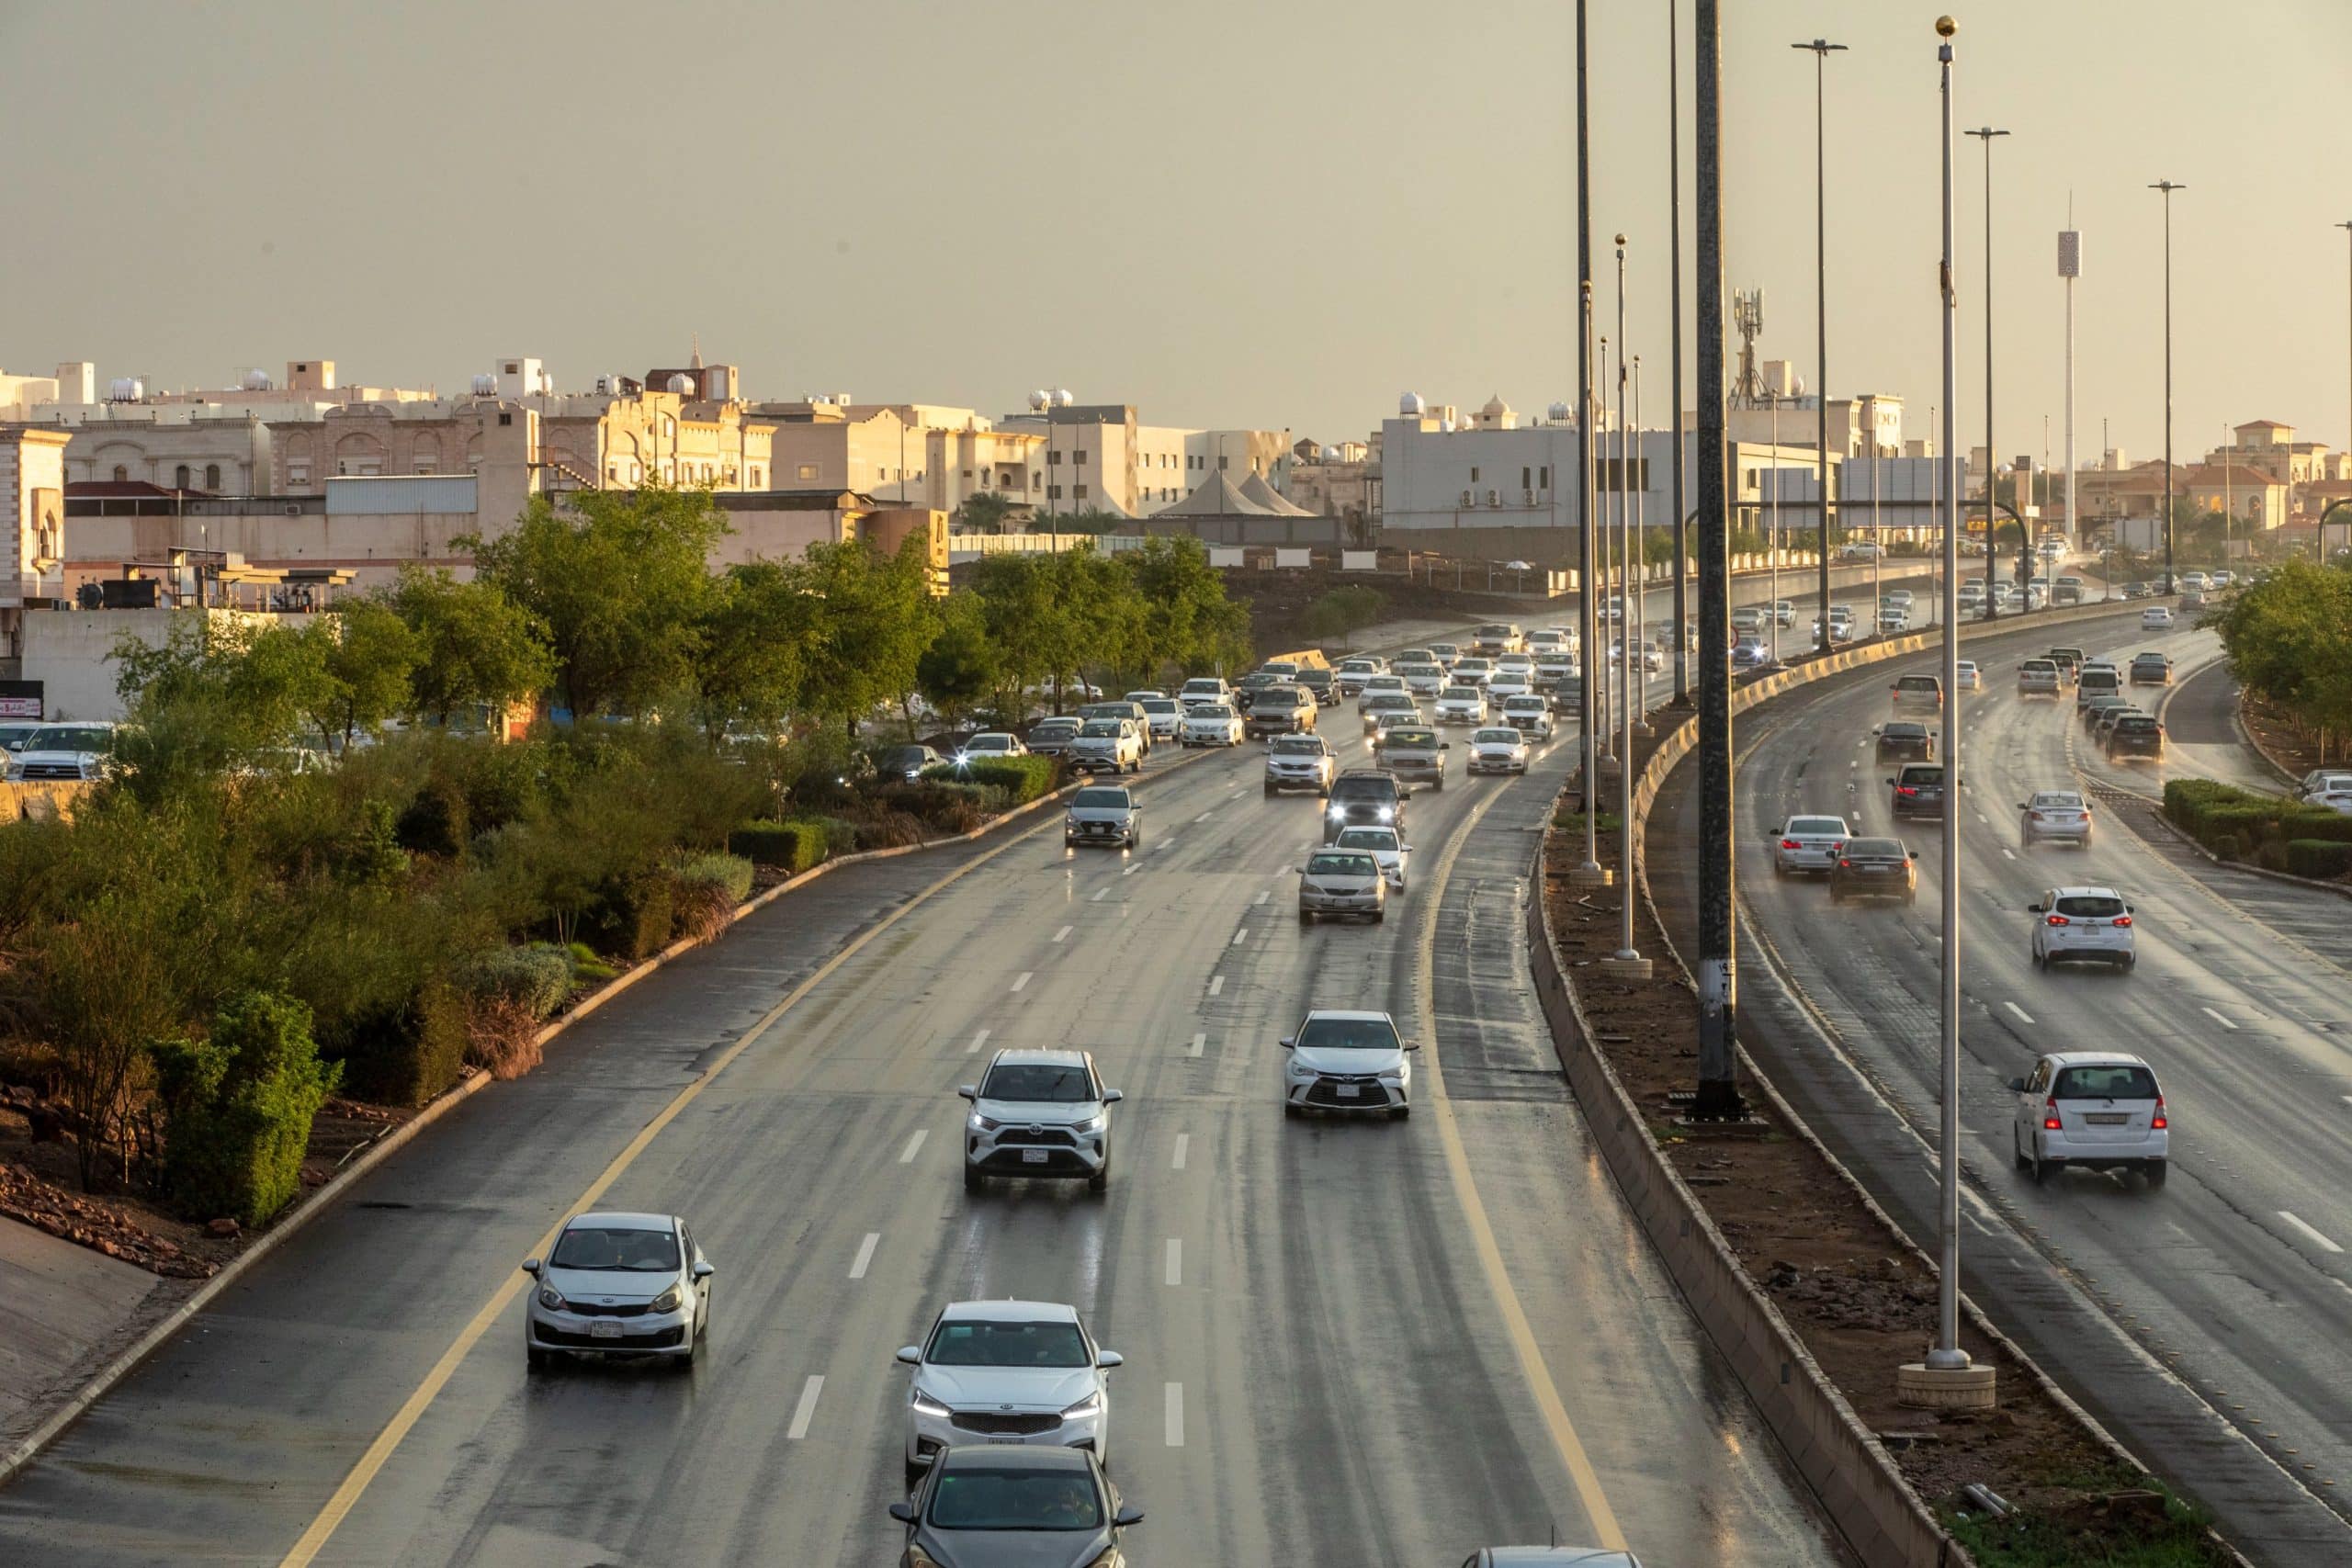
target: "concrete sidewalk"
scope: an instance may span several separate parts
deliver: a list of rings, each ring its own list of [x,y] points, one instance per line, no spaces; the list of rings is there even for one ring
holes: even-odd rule
[[[8,1333],[0,1336],[0,1448],[26,1435],[87,1379],[196,1288],[197,1281],[166,1279],[14,1220],[0,1217],[0,1312],[5,1312]]]

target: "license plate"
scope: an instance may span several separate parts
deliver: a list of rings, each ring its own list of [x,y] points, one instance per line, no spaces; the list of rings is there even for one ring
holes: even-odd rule
[[[590,1335],[593,1339],[617,1339],[623,1337],[623,1325],[616,1321],[606,1319],[594,1322],[591,1325]]]
[[[2128,1113],[2086,1113],[2084,1117],[2085,1122],[2091,1125],[2114,1126],[2129,1124],[2130,1119]]]
[[[1337,1097],[1344,1099],[1357,1099],[1362,1097],[1362,1086],[1353,1084],[1340,1084],[1336,1087]]]
[[[1048,1151],[1041,1148],[1022,1150],[1023,1164],[1041,1165],[1046,1163],[1048,1158]]]

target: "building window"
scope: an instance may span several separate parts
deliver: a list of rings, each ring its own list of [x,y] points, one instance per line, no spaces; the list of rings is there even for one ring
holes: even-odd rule
[[[1541,488],[1548,490],[1550,485],[1548,466],[1539,468],[1539,482]]]
[[[1532,488],[1532,478],[1531,469],[1523,465],[1521,485],[1523,490]]]
[[[1225,471],[1227,467],[1227,458],[1223,455],[1219,455],[1217,462],[1219,471]]]
[[[434,458],[417,458],[413,465],[413,471],[420,475],[429,475],[436,472],[437,463]]]
[[[176,465],[175,471],[175,489],[185,490],[190,487],[190,469],[188,464]]]
[[[207,465],[205,482],[208,490],[218,490],[220,484],[220,469],[219,464]]]
[[[511,426],[513,423],[513,417],[511,412],[502,412],[497,418],[501,426]]]
[[[619,469],[617,464],[608,464],[605,476],[608,482],[617,483],[619,479]]]
[[[1073,486],[1073,494],[1076,499],[1081,501],[1087,499],[1089,492],[1089,487],[1082,484]]]
[[[1469,471],[1470,481],[1475,484],[1480,480],[1480,468],[1474,465]]]
[[[1059,500],[1061,496],[1061,487],[1057,485],[1047,486],[1047,496],[1049,500]]]
[[[818,477],[818,465],[804,463],[797,466],[797,476],[799,480],[815,480]]]
[[[962,471],[963,479],[968,481],[974,479],[974,470],[970,469],[966,469]]]
[[[763,482],[762,468],[758,466],[752,466],[750,470],[750,481],[752,488],[756,489],[762,488]]]
[[[122,465],[115,465],[111,473],[113,479],[118,482],[128,481],[128,471],[126,467]]]
[[[310,478],[310,470],[308,463],[295,463],[288,466],[288,482],[296,485],[308,484]],[[118,478],[122,472],[118,469]]]
[[[1082,466],[1088,462],[1090,457],[1085,449],[1078,449],[1072,453],[1072,461],[1075,466]]]
[[[1046,456],[1048,468],[1060,466],[1062,459],[1062,454],[1058,451],[1049,450]]]

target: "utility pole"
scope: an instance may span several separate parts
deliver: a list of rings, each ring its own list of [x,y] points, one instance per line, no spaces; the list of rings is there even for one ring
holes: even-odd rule
[[[1990,621],[1998,618],[1995,592],[1996,562],[1996,500],[2000,467],[1994,434],[1994,348],[1991,279],[1993,267],[1990,149],[1992,139],[2010,133],[1986,126],[1964,133],[1980,139],[1984,148],[1985,382],[1985,445],[1986,448],[1984,619]]]
[[[1826,373],[1826,132],[1824,107],[1826,59],[1829,52],[1845,51],[1847,47],[1818,38],[1792,45],[1793,49],[1813,51],[1816,58],[1816,198],[1817,402],[1818,423],[1816,450],[1818,479],[1819,523],[1817,537],[1819,618],[1818,650],[1825,655],[1831,651],[1830,607],[1830,509],[1826,439],[1828,378]]]
[[[2081,248],[2079,232],[2073,229],[2070,198],[2069,228],[2059,235],[2058,271],[2065,285],[2065,322],[2064,456],[2066,480],[2066,531],[2077,547],[2084,540],[2075,496],[2076,454],[2075,445],[2075,283],[2080,273]]]
[[[1688,557],[1685,536],[1684,448],[1680,414],[1683,405],[1682,271],[1680,264],[1680,217],[1679,81],[1679,0],[1668,0],[1669,48],[1669,220],[1671,349],[1671,502],[1674,637],[1674,705],[1679,709],[1690,707],[1686,653],[1690,638],[1687,599]]]
[[[1694,0],[1697,379],[1698,460],[1696,472],[1700,636],[1699,762],[1701,789],[1700,904],[1697,986],[1700,1031],[1697,1091],[1692,1105],[1693,1120],[1732,1120],[1745,1114],[1736,1073],[1737,998],[1736,964],[1735,821],[1729,648],[1730,592],[1724,371],[1724,264],[1721,192],[1721,0]]]
[[[1976,1366],[1958,1343],[1960,1277],[1959,1256],[1959,846],[1960,708],[1957,687],[1959,629],[1956,621],[1958,541],[1963,524],[1956,448],[1956,295],[1953,278],[1951,44],[1957,25],[1948,17],[1937,20],[1941,87],[1942,212],[1941,294],[1945,446],[1939,465],[1943,474],[1943,555],[1947,570],[1944,592],[1943,682],[1948,697],[1943,712],[1944,769],[1941,908],[1939,1316],[1935,1340],[1922,1362],[1900,1365],[1897,1373],[1897,1395],[1905,1404],[1942,1408],[1989,1408],[1996,1403],[1996,1368]]]
[[[1599,864],[1597,835],[1599,755],[1596,744],[1597,619],[1597,572],[1592,355],[1593,331],[1589,113],[1588,0],[1576,0],[1577,216],[1579,278],[1578,403],[1579,493],[1579,616],[1582,650],[1582,676],[1579,707],[1585,849],[1583,862],[1570,872],[1570,885],[1584,887],[1610,886],[1614,875]]]
[[[2325,553],[2324,534],[2326,507],[2324,503],[2321,508],[2321,521],[2316,529],[2314,537],[2315,561],[2324,566]],[[2347,231],[2347,238],[2352,240],[2352,220],[2333,225]],[[2347,332],[2352,334],[2352,317],[2347,317]],[[2347,369],[2352,371],[2352,355],[2347,356]],[[2291,487],[2289,492],[2289,513],[2291,513]],[[2348,441],[2346,449],[2352,449],[2352,441]],[[2347,409],[2352,412],[2352,402],[2348,402]]]
[[[2165,485],[2162,523],[2165,561],[2162,592],[2168,597],[2176,592],[2172,429],[2173,425],[2171,294],[2170,196],[2174,191],[2188,188],[2183,185],[2162,179],[2147,187],[2162,192],[2164,200],[2165,465]]]

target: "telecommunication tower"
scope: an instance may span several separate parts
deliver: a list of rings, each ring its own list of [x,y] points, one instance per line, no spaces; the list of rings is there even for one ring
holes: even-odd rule
[[[1733,305],[1734,325],[1741,339],[1739,370],[1730,401],[1736,407],[1752,408],[1764,406],[1765,391],[1756,356],[1755,344],[1763,324],[1763,293],[1759,288],[1735,291]]]

